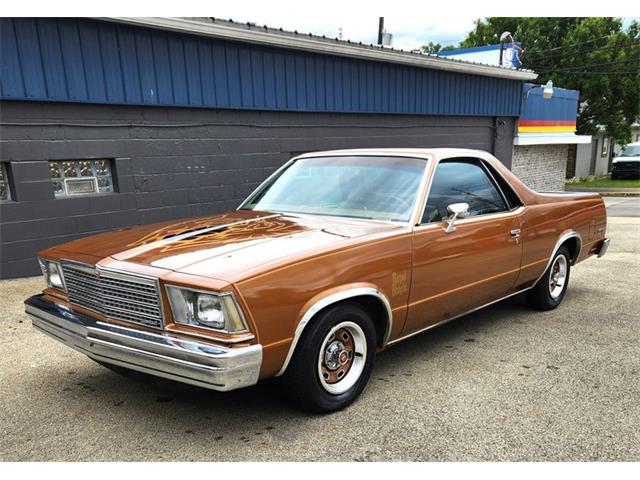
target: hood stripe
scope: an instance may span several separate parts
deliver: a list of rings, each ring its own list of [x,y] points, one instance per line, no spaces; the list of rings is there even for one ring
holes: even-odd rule
[[[152,242],[128,249],[123,250],[111,255],[114,256],[123,256],[127,258],[132,258],[150,250],[163,247],[168,244],[195,236],[204,234],[227,228],[232,226],[244,224],[256,221],[278,217],[281,214],[274,214],[264,216],[251,218],[238,221],[200,229],[201,230],[194,230],[178,235]]]

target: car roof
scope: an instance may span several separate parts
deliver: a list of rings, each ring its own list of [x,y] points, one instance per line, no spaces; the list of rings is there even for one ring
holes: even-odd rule
[[[490,155],[488,152],[479,150],[455,148],[363,148],[361,149],[350,149],[334,150],[311,152],[297,156],[296,158],[304,158],[324,156],[356,156],[360,155],[367,156],[393,156],[412,157],[429,159],[434,157],[438,158],[449,157],[461,157],[470,156],[474,157],[485,158]]]

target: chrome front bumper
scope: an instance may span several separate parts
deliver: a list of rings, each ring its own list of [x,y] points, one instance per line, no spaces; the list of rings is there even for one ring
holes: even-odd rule
[[[41,294],[25,300],[25,310],[32,320],[33,326],[40,331],[95,360],[124,367],[181,382],[221,391],[226,391],[252,385],[257,382],[262,360],[262,345],[233,348],[228,348],[198,341],[187,340],[164,334],[148,332],[106,323],[73,311],[64,305],[45,300]]]

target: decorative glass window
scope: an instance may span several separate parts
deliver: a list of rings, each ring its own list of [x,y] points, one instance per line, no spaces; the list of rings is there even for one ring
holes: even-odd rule
[[[54,191],[56,197],[60,197],[80,195],[92,195],[113,192],[113,185],[110,161],[107,159],[100,159],[96,160],[76,160],[54,161],[49,161],[51,179]]]
[[[0,201],[11,200],[11,195],[8,178],[6,170],[4,163],[0,163]]]

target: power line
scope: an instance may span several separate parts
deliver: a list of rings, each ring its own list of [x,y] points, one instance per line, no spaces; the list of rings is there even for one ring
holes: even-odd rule
[[[600,40],[611,37],[614,33],[586,41],[582,42],[578,42],[573,44],[559,46],[546,49],[542,50],[532,50],[528,53],[546,53],[558,50],[586,44],[593,43]],[[617,33],[619,32],[614,32]]]
[[[568,51],[558,52],[554,54],[547,54],[544,52],[532,52],[534,53],[533,57],[537,59],[561,58],[567,56],[573,56],[580,55],[608,50],[621,48],[621,45],[607,45],[609,46],[598,47],[596,48],[577,51]],[[531,52],[530,52],[525,49],[525,56],[530,56]]]
[[[588,68],[597,67],[625,64],[631,63],[640,64],[640,60],[636,59],[630,60],[624,60],[618,61],[587,65],[563,66],[554,71],[565,70],[584,69]],[[542,73],[549,70],[549,68],[542,65],[534,66],[527,66],[533,69],[540,68],[539,72]]]

